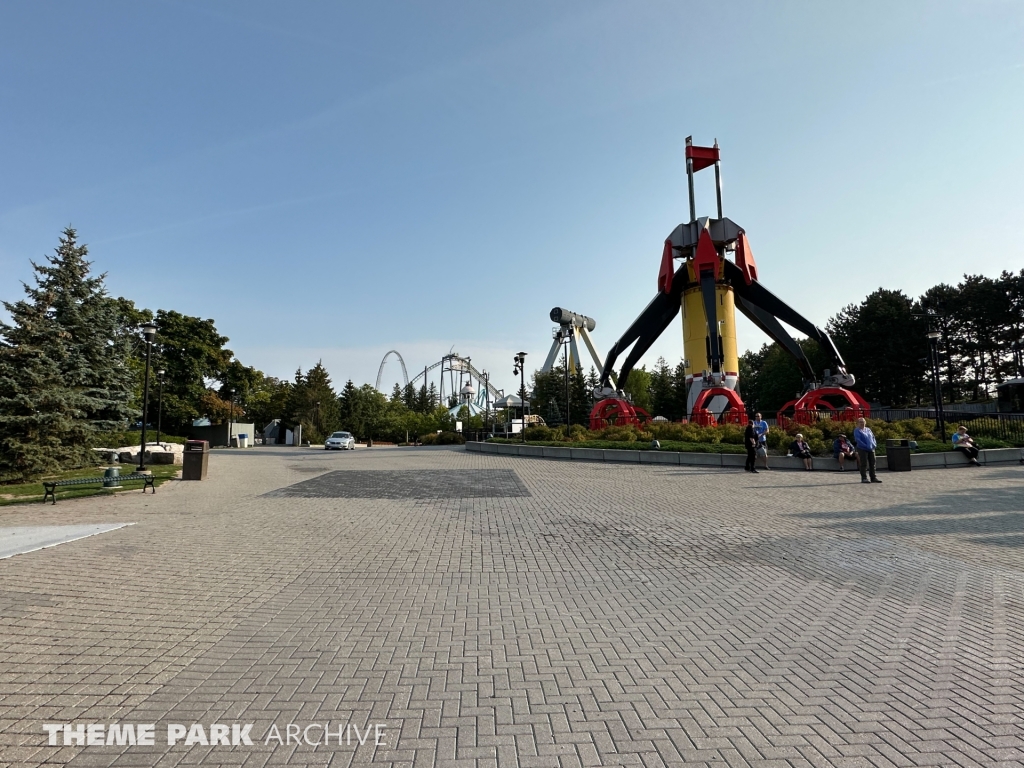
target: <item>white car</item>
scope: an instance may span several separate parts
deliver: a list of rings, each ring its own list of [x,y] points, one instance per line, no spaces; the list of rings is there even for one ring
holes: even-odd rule
[[[354,438],[349,432],[339,431],[332,434],[325,442],[325,450],[353,450],[355,443]]]

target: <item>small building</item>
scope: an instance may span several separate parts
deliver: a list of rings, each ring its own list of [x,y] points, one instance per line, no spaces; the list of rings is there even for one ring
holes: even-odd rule
[[[1015,378],[1006,381],[997,386],[997,400],[998,412],[1005,413],[1024,413],[1024,378]]]

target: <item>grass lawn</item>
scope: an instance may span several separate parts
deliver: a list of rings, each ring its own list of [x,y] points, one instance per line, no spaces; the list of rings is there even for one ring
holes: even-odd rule
[[[32,482],[4,485],[0,485],[0,506],[37,501],[41,501],[44,493],[42,481],[70,479],[102,476],[106,466],[102,466],[69,471],[46,476]],[[122,481],[123,488],[116,491],[106,490],[101,485],[57,487],[58,499],[89,496],[139,489],[143,488],[143,481]],[[149,467],[155,479],[154,484],[158,486],[177,475],[182,467],[174,465],[156,465]],[[132,474],[134,467],[122,467],[122,474]]]

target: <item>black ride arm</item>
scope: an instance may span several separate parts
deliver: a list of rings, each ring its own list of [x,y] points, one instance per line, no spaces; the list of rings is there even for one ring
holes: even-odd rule
[[[715,275],[711,272],[703,272],[700,277],[700,284],[707,325],[707,335],[706,340],[708,361],[711,366],[711,371],[716,373],[722,370],[722,354],[721,344],[719,340],[716,302],[717,296]]]
[[[636,341],[620,372],[617,383],[620,390],[624,387],[629,374],[635,364],[671,323],[681,309],[680,301],[682,292],[689,282],[687,268],[685,260],[674,274],[670,293],[659,292],[610,350],[607,355],[600,382],[602,387],[606,387],[613,371],[618,355]]]
[[[738,296],[737,309],[749,319],[769,337],[781,345],[791,356],[795,358],[805,381],[813,381],[815,377],[813,369],[803,350],[796,341],[785,329],[774,316],[764,311],[741,296]]]
[[[805,318],[755,280],[748,285],[740,268],[728,260],[724,260],[726,277],[732,285],[737,296],[741,298],[740,306],[742,311],[788,351],[796,356],[793,347],[799,348],[788,334],[783,330],[785,337],[781,338],[763,326],[746,311],[748,307],[752,306],[804,333],[821,347],[832,362],[834,369],[845,372],[846,368],[842,357],[828,333]],[[805,363],[808,370],[810,366],[802,352],[797,358],[803,370]],[[783,338],[789,338],[788,344]],[[815,378],[811,370],[811,379]]]

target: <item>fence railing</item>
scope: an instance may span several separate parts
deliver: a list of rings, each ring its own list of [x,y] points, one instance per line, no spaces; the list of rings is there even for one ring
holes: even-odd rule
[[[955,410],[944,410],[944,418],[948,433],[952,433],[961,424],[967,427],[970,434],[975,437],[986,437],[1014,442],[1024,442],[1024,414],[1013,414]],[[872,417],[889,422],[918,418],[936,420],[936,410],[906,409],[878,409],[872,412]]]

